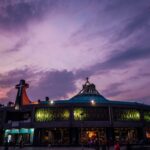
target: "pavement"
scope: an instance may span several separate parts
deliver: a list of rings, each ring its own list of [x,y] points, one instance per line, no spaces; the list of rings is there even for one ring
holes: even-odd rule
[[[25,147],[21,148],[17,147],[13,148],[15,147],[9,147],[9,150],[21,150],[19,149],[24,150],[96,150],[93,148],[88,148],[82,147],[84,148],[80,147],[50,147],[52,148],[44,147]],[[4,147],[0,147],[0,150],[5,150],[5,148]]]
[[[13,148],[15,147],[9,147],[9,149],[6,150],[9,150],[97,150],[95,148],[91,148],[83,147],[84,148],[80,147],[25,147],[21,148],[17,147]],[[143,148],[138,146],[134,146],[134,148],[130,150],[150,150],[150,146],[144,146]],[[127,147],[123,146],[119,149],[122,150],[126,150],[126,148]],[[110,150],[114,150],[114,147],[113,146],[108,149]],[[0,147],[0,150],[5,150],[7,149],[3,148],[5,147]],[[99,150],[102,150],[101,146]]]
[[[25,147],[21,148],[17,147],[13,148],[15,147],[9,147],[9,149],[7,150],[21,150],[19,149],[24,150],[95,150],[95,148],[80,147],[49,147],[51,148],[47,147]],[[5,150],[5,148],[4,147],[0,147],[0,150]],[[121,150],[126,150],[125,147],[121,147]],[[108,150],[114,150],[114,148],[112,147]],[[103,150],[101,148],[98,150]]]

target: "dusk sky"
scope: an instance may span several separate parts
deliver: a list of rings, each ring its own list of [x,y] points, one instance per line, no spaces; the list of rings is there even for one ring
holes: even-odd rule
[[[85,77],[89,77],[91,82],[95,84],[99,92],[105,97],[112,100],[129,101],[134,101],[147,104],[150,104],[150,0],[0,0],[0,103],[6,103],[9,101],[15,101],[16,93],[15,85],[19,82],[20,79],[25,79],[30,86],[27,92],[30,99],[34,101],[39,99],[44,100],[46,96],[54,100],[70,98],[80,91],[85,81]]]

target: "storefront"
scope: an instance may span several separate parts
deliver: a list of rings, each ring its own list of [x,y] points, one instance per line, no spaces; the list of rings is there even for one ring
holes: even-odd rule
[[[133,144],[137,144],[139,142],[140,138],[138,131],[138,129],[136,128],[131,128],[128,127],[124,128],[114,128],[114,131],[115,141],[118,141],[122,144],[127,144],[128,143]]]
[[[65,128],[43,128],[39,129],[36,129],[37,135],[36,140],[39,144],[40,145],[49,145],[47,144],[56,145],[68,145],[70,141],[68,140],[70,139],[69,136],[69,129]]]
[[[150,127],[146,127],[148,128],[145,128],[145,131],[146,143],[150,143]]]
[[[80,137],[80,144],[90,145],[94,145],[98,142],[100,144],[105,144],[106,142],[106,138],[107,140],[106,135],[106,129],[104,128],[81,128]]]
[[[26,129],[28,128],[23,128],[19,129],[6,129],[5,132],[4,139],[5,141],[3,142],[7,142],[11,144],[15,144],[18,145],[22,140],[24,144],[27,145],[31,145],[33,142],[34,132],[34,128]]]

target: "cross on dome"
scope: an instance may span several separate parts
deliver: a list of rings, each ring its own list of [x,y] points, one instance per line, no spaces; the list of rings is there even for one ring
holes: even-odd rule
[[[78,94],[78,95],[89,94],[100,95],[96,88],[96,86],[92,83],[89,82],[89,78],[87,76],[85,84],[83,85],[82,89]]]

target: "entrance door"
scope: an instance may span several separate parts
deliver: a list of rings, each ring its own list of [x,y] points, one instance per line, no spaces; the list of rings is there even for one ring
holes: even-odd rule
[[[69,143],[69,132],[67,128],[52,128],[50,129],[41,129],[40,134],[40,141],[42,145],[52,144],[53,145],[68,145]]]
[[[17,145],[21,142],[19,141],[23,141],[24,144],[32,144],[33,140],[34,133],[34,129],[30,128],[32,129],[27,129],[24,128],[20,129],[9,129],[5,130],[4,142],[8,142],[8,143]]]
[[[80,137],[80,144],[91,145],[93,145],[97,143],[98,142],[100,144],[104,144],[106,141],[106,133],[104,128],[85,128],[81,130]]]

